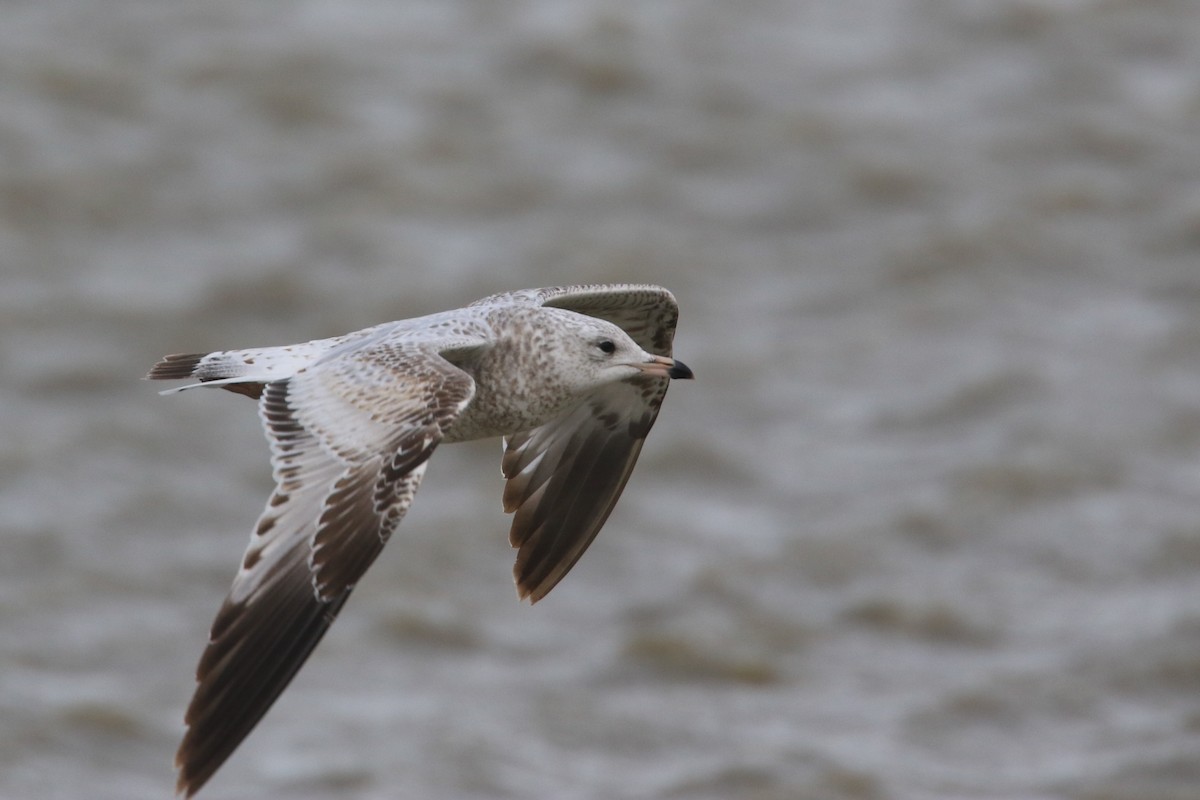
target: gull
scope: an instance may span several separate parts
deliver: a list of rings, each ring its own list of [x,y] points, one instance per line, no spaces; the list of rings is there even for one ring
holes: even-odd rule
[[[514,514],[508,539],[517,552],[513,571],[519,598],[538,602],[566,575],[598,533],[625,487],[646,437],[656,419],[670,379],[691,379],[692,371],[671,355],[679,307],[670,291],[650,284],[598,284],[523,290],[490,296],[459,309],[379,325],[345,335],[296,345],[166,356],[150,370],[147,379],[196,379],[164,394],[200,387],[219,387],[255,398],[270,447],[275,488],[255,526],[230,591],[215,618],[196,672],[197,686],[185,716],[186,731],[176,756],[177,792],[190,798],[207,782],[257,724],[309,656],[411,505],[432,453],[439,444],[503,436],[504,511]]]

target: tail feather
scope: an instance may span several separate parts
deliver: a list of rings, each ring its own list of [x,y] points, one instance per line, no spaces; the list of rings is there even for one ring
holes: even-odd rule
[[[394,324],[388,323],[344,336],[311,341],[303,344],[247,349],[170,355],[166,356],[153,366],[145,378],[153,380],[194,379],[199,382],[167,390],[166,394],[206,385],[216,386],[253,397],[259,397],[265,384],[292,377],[298,371],[349,343],[360,343],[365,339],[390,330]]]
[[[260,366],[256,371],[257,356],[261,357],[263,351],[220,351],[208,353],[178,354],[166,356],[152,367],[146,378],[154,380],[167,379],[197,378],[202,382],[243,378],[254,379],[254,373],[273,369],[271,364]]]
[[[166,356],[154,365],[146,376],[146,379],[156,380],[179,379],[195,376],[196,367],[209,353],[194,353],[192,354],[175,354]]]
[[[259,397],[265,384],[272,381],[288,378],[316,356],[308,347],[283,347],[168,355],[155,364],[145,378],[152,380],[171,380],[193,378],[199,382],[164,390],[163,395],[207,385],[216,386],[255,398]]]

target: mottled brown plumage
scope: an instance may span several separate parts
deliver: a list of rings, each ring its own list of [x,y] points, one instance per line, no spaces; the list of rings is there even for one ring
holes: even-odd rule
[[[410,506],[429,458],[438,444],[503,435],[504,509],[514,514],[509,541],[518,549],[514,571],[519,596],[535,602],[545,596],[578,560],[607,518],[626,483],[672,378],[691,378],[691,371],[670,357],[678,307],[670,293],[656,286],[619,284],[535,289],[493,296],[461,309],[377,326],[339,337],[292,346],[166,356],[146,376],[152,379],[197,379],[184,389],[210,385],[255,397],[270,446],[276,487],[256,525],[229,594],[218,613],[197,670],[198,685],[185,718],[188,728],[177,754],[178,792],[194,795],[246,737],[308,657]]]

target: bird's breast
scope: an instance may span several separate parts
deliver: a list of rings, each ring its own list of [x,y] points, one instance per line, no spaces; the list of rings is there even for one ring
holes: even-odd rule
[[[498,372],[483,367],[476,375],[476,392],[467,407],[443,434],[444,441],[452,442],[511,435],[538,427],[559,416],[577,400],[567,391],[543,380],[530,380],[522,370]]]

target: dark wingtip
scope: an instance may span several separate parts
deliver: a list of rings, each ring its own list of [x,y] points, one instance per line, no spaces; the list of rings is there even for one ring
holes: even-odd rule
[[[178,779],[176,784],[175,791],[176,796],[186,800],[194,796],[195,793],[200,787],[191,785],[190,779],[181,775]]]
[[[195,795],[210,779],[224,760],[224,756],[219,758],[213,763],[204,764],[198,762],[199,755],[195,746],[185,738],[185,742],[180,746],[175,759],[175,766],[178,772],[175,790],[176,796],[187,800]]]
[[[688,366],[676,358],[673,365],[667,373],[670,378],[675,379],[694,379],[694,374]]]

